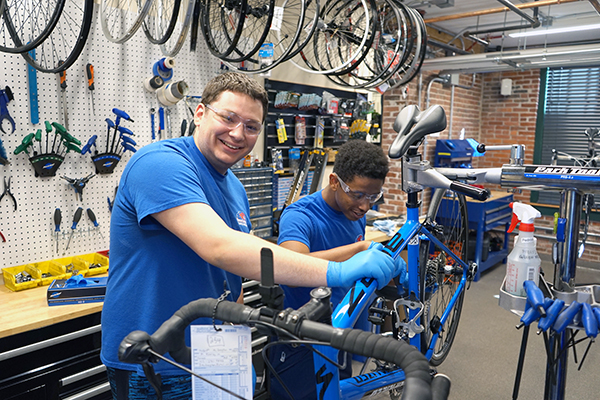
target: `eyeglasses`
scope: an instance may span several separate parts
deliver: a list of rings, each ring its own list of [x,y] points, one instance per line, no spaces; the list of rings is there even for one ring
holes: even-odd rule
[[[333,173],[336,177],[341,186],[343,191],[350,197],[356,201],[361,201],[365,199],[369,201],[372,204],[378,201],[382,197],[383,193],[383,188],[379,193],[375,194],[368,195],[368,194],[362,192],[352,191],[346,183],[341,180],[339,176],[335,173]]]
[[[259,135],[262,129],[262,124],[255,120],[249,119],[245,119],[236,114],[236,113],[224,110],[221,110],[209,104],[205,104],[205,107],[212,111],[215,115],[215,118],[222,124],[228,128],[233,130],[238,127],[242,124],[244,125],[244,132],[248,135],[255,136]]]

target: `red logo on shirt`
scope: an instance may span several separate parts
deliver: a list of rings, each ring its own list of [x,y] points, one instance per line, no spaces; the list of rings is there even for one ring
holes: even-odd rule
[[[244,212],[241,211],[236,214],[236,218],[239,225],[241,227],[247,228],[248,226],[247,218]]]
[[[357,242],[363,241],[364,239],[363,235],[361,234],[357,236],[356,241]]]

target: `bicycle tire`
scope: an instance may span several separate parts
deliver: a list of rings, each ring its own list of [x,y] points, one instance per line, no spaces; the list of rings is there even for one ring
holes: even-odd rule
[[[239,4],[229,0],[206,0],[204,11],[202,17],[202,33],[210,52],[216,57],[220,59],[228,56],[235,48],[243,30],[245,15],[243,12],[247,7],[247,0],[241,0]]]
[[[424,330],[421,334],[421,349],[424,354],[431,345],[432,338],[437,331],[439,335],[430,362],[434,366],[440,365],[448,355],[458,328],[464,297],[464,290],[458,297],[447,319],[444,328],[439,326],[440,319],[447,308],[452,297],[456,292],[463,274],[463,268],[457,265],[443,250],[426,239],[421,242],[419,265],[420,286],[421,300],[424,304],[423,322]],[[429,208],[425,224],[434,235],[447,247],[465,261],[468,253],[468,225],[466,201],[464,196],[455,192],[439,189],[434,192]]]
[[[34,60],[29,53],[21,53],[29,65],[42,72],[51,73],[56,73],[64,71],[73,65],[83,50],[90,32],[93,16],[94,0],[83,0],[83,9],[80,6],[81,1],[68,0],[58,23],[48,39],[35,49],[36,59]],[[77,21],[81,21],[80,25]]]
[[[5,0],[0,0],[0,16],[2,15],[5,7]]]
[[[363,18],[365,25],[362,31],[367,33],[362,35],[361,41],[357,49],[353,52],[344,60],[340,60],[340,64],[328,69],[321,66],[317,54],[316,47],[319,41],[319,35],[329,34],[338,41],[339,32],[331,27],[344,24],[336,22],[336,19],[343,18],[341,14],[332,11],[338,3],[349,4],[349,0],[343,3],[343,0],[329,0],[323,7],[319,13],[319,21],[311,39],[312,45],[308,45],[293,58],[289,59],[296,67],[305,72],[316,74],[324,74],[337,73],[355,61],[365,46],[369,37],[368,33],[372,28],[372,19],[370,15],[370,0],[360,0],[356,1],[356,5],[361,4],[364,11],[365,18]],[[306,68],[300,65],[305,64]],[[299,56],[300,60],[296,61]]]
[[[243,62],[243,67],[224,61],[229,67],[243,73],[253,74],[266,72],[272,69],[287,59],[288,54],[294,49],[304,24],[305,13],[306,9],[305,4],[305,0],[283,0],[283,2],[275,5],[272,20],[266,36],[262,41],[262,44],[267,46],[263,49],[263,45],[258,49],[258,58],[255,54]],[[263,52],[268,56],[271,51],[270,58],[266,63],[261,56]]]
[[[15,54],[27,52],[39,46],[43,41],[47,39],[54,29],[60,18],[64,8],[65,0],[56,0],[52,3],[44,0],[36,2],[29,1],[21,2],[17,5],[17,0],[1,0],[4,4],[3,9],[0,9],[0,37],[2,38],[0,46],[0,51]],[[52,10],[51,14],[48,10]]]
[[[146,36],[151,43],[159,45],[165,43],[171,36],[175,27],[181,4],[181,0],[155,0],[142,23],[142,28]]]
[[[185,0],[183,5],[179,10],[175,25],[174,34],[164,44],[160,45],[161,51],[164,56],[171,57],[175,57],[181,49],[184,43],[191,25],[193,15],[194,15],[195,0]]]
[[[100,19],[103,32],[106,38],[112,42],[121,44],[128,40],[135,34],[142,24],[146,16],[149,11],[154,0],[146,0],[142,7],[137,6],[143,0],[102,0],[101,5],[101,12]]]

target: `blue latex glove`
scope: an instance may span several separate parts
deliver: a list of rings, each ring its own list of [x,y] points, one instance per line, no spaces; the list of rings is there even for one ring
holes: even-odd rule
[[[393,259],[385,253],[375,248],[358,253],[349,259],[343,262],[336,262],[330,261],[327,270],[327,285],[331,287],[340,287],[349,288],[358,280],[365,278],[376,278],[379,290],[386,286],[392,278],[400,272]]]
[[[369,245],[368,249],[375,249],[380,250],[380,251],[384,249],[384,247],[382,243],[374,241],[371,241],[370,245]]]
[[[408,278],[407,265],[405,261],[402,257],[398,256],[399,257],[395,260],[396,266],[399,272],[397,275],[399,279],[399,283],[406,289],[408,289],[409,281],[408,283]]]

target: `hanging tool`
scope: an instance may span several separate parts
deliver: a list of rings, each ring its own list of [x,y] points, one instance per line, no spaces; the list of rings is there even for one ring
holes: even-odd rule
[[[59,72],[59,84],[61,91],[61,99],[63,111],[63,125],[67,130],[69,129],[68,124],[68,114],[67,110],[66,91],[67,86],[66,77],[66,70],[62,70],[64,71]],[[60,60],[58,64],[60,67],[65,61]]]
[[[183,119],[181,125],[181,137],[185,136],[187,132],[187,120],[185,119]]]
[[[54,214],[54,221],[56,236],[56,251],[58,254],[59,250],[59,240],[60,226],[62,218],[62,214],[60,209],[56,207]]]
[[[39,154],[42,154],[42,147],[41,142],[42,130],[40,129],[38,129],[35,134],[35,141],[37,141],[39,145]]]
[[[16,199],[10,190],[11,181],[12,177],[8,177],[8,183],[5,175],[4,180],[4,190],[1,196],[0,197],[0,203],[6,194],[7,195],[12,199],[14,207],[14,211],[18,210],[17,209],[17,203]]]
[[[155,128],[155,116],[156,110],[153,108],[150,109],[151,127],[151,138],[152,142],[155,142],[156,141]]]
[[[112,202],[111,201],[109,197],[107,197],[108,204],[109,210],[112,214],[112,210],[114,205],[114,201],[116,200],[116,196],[118,191],[118,186],[116,186],[115,189],[114,194],[114,198]]]
[[[104,238],[99,227],[99,223],[98,223],[95,215],[91,209],[92,208],[88,208],[86,211],[89,219],[93,223],[94,227],[98,229],[98,232],[102,238],[103,241],[104,239]]]
[[[6,238],[5,237],[2,233],[1,231],[0,234],[1,239],[2,237],[2,242],[6,242]]]
[[[107,132],[106,146],[105,153],[108,153],[110,137],[110,131],[115,128],[115,124],[114,123],[110,118],[106,118],[105,121],[107,124],[108,125]]]
[[[79,196],[81,201],[83,201],[82,197],[83,193],[83,190],[85,186],[90,179],[96,175],[92,173],[87,176],[83,178],[77,179],[69,178],[65,176],[61,176],[61,178],[66,180],[75,191]]]
[[[93,135],[88,141],[85,146],[81,149],[81,154],[85,154],[89,152],[91,154],[92,154],[91,149],[92,146],[96,147],[95,143],[97,138],[97,135]],[[97,149],[95,152],[97,153]]]
[[[121,135],[121,141],[122,139],[121,145],[123,148],[123,152],[129,150],[130,152],[132,147],[133,149],[132,153],[133,152],[137,151],[136,150],[134,146],[138,145],[137,144],[134,140],[127,136],[123,135]],[[128,144],[130,148],[126,148],[125,144]]]
[[[165,128],[164,112],[164,108],[163,107],[159,107],[158,114],[159,112],[159,120],[158,139],[159,141],[162,140],[162,134]]]
[[[7,106],[10,101],[14,100],[13,94],[9,86],[6,86],[4,90],[0,90],[0,131],[6,134],[7,132],[3,129],[2,125],[5,119],[11,123],[12,129],[11,133],[14,133],[16,129],[16,125],[14,119],[10,115]]]
[[[166,126],[167,132],[166,137],[168,138],[172,138],[171,119],[171,112],[170,108],[166,108],[165,110],[166,118]]]
[[[34,153],[35,156],[36,154],[34,147],[32,143],[34,139],[35,135],[34,133],[30,133],[23,138],[21,145],[25,146],[25,150],[26,149],[31,146],[31,149]],[[26,151],[27,154],[30,154],[28,153],[30,152]]]
[[[65,254],[68,249],[74,233],[82,215],[83,209],[82,207],[79,207],[76,211],[73,217],[73,223],[71,227],[72,231],[69,237],[69,239],[67,245],[65,249]]]
[[[38,100],[37,77],[37,70],[27,63],[27,69],[29,90],[30,110],[30,117],[31,123],[35,125],[39,123],[39,107]],[[28,52],[32,60],[35,60],[35,48]]]
[[[5,165],[10,164],[10,163],[7,157],[7,153],[3,143],[1,139],[0,140],[0,163],[1,165]]]
[[[46,138],[46,154],[48,154],[48,136],[52,130],[52,126],[49,121],[45,121],[44,124],[45,124]],[[54,139],[52,147],[52,153],[56,152],[55,151],[55,145],[58,134],[55,130],[54,137]]]
[[[114,131],[110,150],[111,154],[115,152],[115,143],[117,135],[118,128],[122,119],[129,120],[127,121],[134,122],[129,116],[127,113],[119,109],[115,108],[111,109],[116,116]]]
[[[86,66],[86,71],[88,82],[88,89],[90,90],[91,96],[91,101],[93,114],[95,115],[94,98],[94,92],[95,88],[94,83],[94,68],[92,64],[88,63]]]

